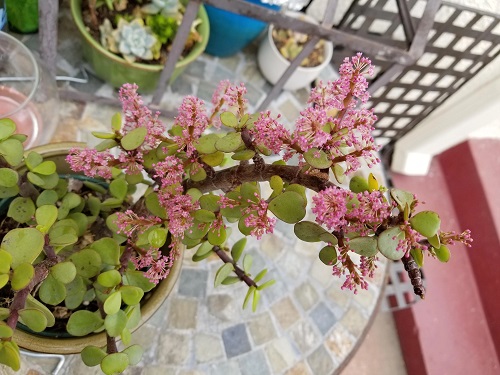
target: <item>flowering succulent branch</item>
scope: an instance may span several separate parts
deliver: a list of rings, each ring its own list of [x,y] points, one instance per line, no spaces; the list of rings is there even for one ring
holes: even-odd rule
[[[272,232],[278,220],[293,225],[294,234],[303,241],[323,243],[318,256],[334,275],[344,280],[341,288],[356,291],[368,288],[380,257],[404,261],[416,294],[425,297],[420,275],[425,253],[446,263],[450,256],[449,246],[456,242],[471,245],[470,231],[459,233],[441,231],[440,215],[432,211],[417,211],[418,201],[412,193],[383,187],[372,174],[362,177],[360,168],[378,163],[377,146],[371,134],[376,117],[373,111],[363,107],[368,99],[366,75],[372,74],[373,68],[367,58],[359,54],[343,61],[338,80],[319,85],[311,91],[307,107],[301,112],[291,132],[269,111],[254,114],[248,113],[245,86],[223,81],[217,88],[210,106],[194,96],[184,98],[172,127],[167,130],[157,114],[146,107],[133,84],[126,84],[119,91],[124,113],[112,117],[111,132],[93,134],[102,141],[95,148],[71,149],[66,159],[72,170],[100,180],[84,182],[83,197],[69,189],[70,184],[57,176],[54,166],[36,155],[26,157],[27,172],[0,189],[4,196],[16,197],[10,205],[8,216],[23,224],[3,237],[0,256],[0,282],[16,286],[17,296],[31,282],[41,282],[39,297],[43,303],[50,305],[65,303],[77,309],[91,294],[101,308],[98,315],[85,310],[73,312],[67,324],[69,334],[80,336],[101,330],[107,331],[108,349],[88,347],[81,354],[88,365],[100,365],[105,373],[115,373],[138,361],[142,350],[133,345],[119,353],[115,341],[118,337],[128,345],[130,338],[130,329],[136,325],[142,297],[170,273],[174,264],[182,259],[185,248],[194,248],[193,260],[197,262],[215,255],[223,262],[213,280],[215,286],[244,282],[249,287],[242,306],[256,309],[262,291],[273,284],[275,280],[262,281],[267,275],[266,268],[252,276],[252,256],[244,251],[247,236],[261,237]],[[17,276],[24,267],[29,275],[45,244],[46,261],[57,255],[58,263],[52,266],[45,280]],[[34,238],[41,245],[20,258],[12,246],[16,229]],[[6,330],[0,321],[0,343],[12,351],[12,323]],[[105,227],[106,231],[89,243],[85,236],[89,227]],[[22,160],[22,155],[0,157],[0,165],[18,165]],[[0,142],[15,142],[11,130],[0,132]],[[12,308],[0,311],[3,320],[16,313]],[[0,184],[12,177],[0,167]],[[39,313],[51,319],[51,312],[37,306]],[[308,210],[313,214],[314,221],[303,220]],[[16,369],[18,357],[12,357],[10,366]],[[45,292],[54,288],[61,291],[54,296]],[[233,241],[231,232],[239,232],[241,238]],[[25,320],[32,322],[30,313],[24,312]],[[34,327],[43,331],[46,324]]]

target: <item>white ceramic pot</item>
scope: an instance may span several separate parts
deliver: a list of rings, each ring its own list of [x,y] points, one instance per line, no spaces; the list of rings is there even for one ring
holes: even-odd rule
[[[270,83],[275,84],[279,79],[291,63],[286,58],[282,56],[273,41],[272,34],[275,25],[270,25],[268,29],[266,37],[262,41],[258,51],[258,64],[261,71],[264,76]],[[315,67],[303,67],[299,66],[288,80],[284,86],[284,90],[296,90],[304,87],[308,87],[319,75],[322,70],[330,63],[333,52],[333,43],[329,41],[325,41],[325,58],[322,64]],[[297,12],[286,12],[287,15],[306,21],[317,24],[319,23],[313,18],[303,13]]]

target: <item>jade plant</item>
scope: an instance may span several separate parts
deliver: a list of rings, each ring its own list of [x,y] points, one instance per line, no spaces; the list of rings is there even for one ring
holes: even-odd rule
[[[136,62],[145,63],[163,64],[170,49],[178,28],[182,21],[185,8],[182,2],[178,0],[89,0],[82,3],[84,14],[84,19],[92,34],[101,44],[104,48],[113,53],[124,58],[127,62],[132,63]],[[203,39],[196,29],[201,22],[200,17],[193,22],[185,47],[186,52]]]
[[[245,86],[221,81],[210,105],[193,96],[185,96],[170,130],[164,126],[159,117],[144,105],[135,84],[126,84],[119,90],[124,112],[112,118],[110,131],[93,133],[102,141],[94,148],[70,149],[66,160],[77,175],[59,175],[53,162],[34,152],[24,153],[22,143],[25,137],[15,133],[15,124],[8,119],[0,120],[0,197],[8,200],[0,237],[0,290],[8,303],[0,308],[0,362],[18,370],[20,365],[19,349],[12,336],[19,323],[38,333],[55,324],[54,311],[63,309],[69,315],[64,328],[72,335],[79,336],[105,331],[108,344],[103,348],[88,346],[81,352],[82,359],[89,366],[100,366],[105,374],[117,373],[140,361],[142,348],[131,344],[131,331],[140,319],[141,299],[159,282],[167,276],[175,262],[180,262],[186,249],[192,249],[194,262],[214,256],[222,261],[213,281],[216,287],[243,282],[248,288],[242,304],[256,309],[261,295],[274,282],[264,270],[252,270],[252,257],[245,252],[246,236],[262,237],[272,232],[278,220],[291,225],[296,236],[303,241],[320,243],[318,256],[333,275],[344,280],[342,288],[355,292],[366,288],[380,258],[404,261],[417,295],[423,298],[425,292],[420,281],[420,271],[426,255],[447,262],[450,256],[449,246],[458,241],[470,246],[470,231],[458,233],[443,231],[439,214],[429,210],[417,211],[419,202],[412,193],[397,189],[387,189],[371,174],[363,175],[363,165],[370,167],[379,162],[376,145],[371,133],[376,116],[362,105],[368,100],[366,75],[374,71],[370,61],[359,54],[342,62],[339,80],[319,85],[312,90],[308,103],[290,132],[270,111],[252,114],[248,112]],[[121,339],[126,349],[118,351],[116,339]],[[308,210],[315,221],[304,220]]]

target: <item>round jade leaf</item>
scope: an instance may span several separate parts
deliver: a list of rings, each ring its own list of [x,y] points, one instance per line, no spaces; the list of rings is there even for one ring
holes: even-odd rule
[[[129,359],[129,363],[132,367],[133,366],[139,363],[141,359],[144,352],[144,350],[140,345],[136,344],[128,347],[121,352],[124,353],[128,355]]]
[[[216,195],[212,194],[206,194],[201,196],[200,195],[199,201],[200,207],[203,209],[208,210],[214,212],[218,211],[220,208],[219,203],[220,197]]]
[[[64,284],[56,279],[50,274],[42,283],[39,290],[39,294],[40,300],[46,304],[53,305],[57,305],[62,302],[63,302],[66,297],[66,289]]]
[[[287,223],[291,224],[296,223],[304,218],[306,214],[303,197],[299,193],[292,191],[287,191],[274,198],[269,204],[269,210],[279,219]]]
[[[35,214],[36,208],[34,202],[30,199],[32,198],[17,197],[10,203],[8,213],[7,211],[7,216],[12,218],[16,221],[20,223],[25,223],[31,220]]]
[[[203,136],[199,138],[195,145],[196,150],[201,154],[211,154],[216,152],[217,150],[215,146],[215,143],[219,140],[219,136],[216,134],[211,133],[213,134],[208,134]]]
[[[441,220],[438,214],[432,211],[423,211],[410,218],[410,226],[421,234],[426,237],[432,237],[436,235],[440,227]]]
[[[158,194],[156,193],[151,193],[145,197],[145,201],[146,207],[152,214],[161,218],[162,219],[167,219],[166,211],[164,207],[162,207],[159,201]],[[112,215],[107,218],[111,217],[115,217],[116,216]],[[108,219],[107,222],[108,224]]]
[[[401,210],[402,212],[407,204],[410,208],[415,199],[413,194],[409,192],[403,190],[397,189],[390,189],[390,194],[392,198],[398,205],[400,212]]]
[[[236,242],[232,247],[231,250],[231,255],[234,261],[237,262],[240,258],[242,254],[247,242],[247,238],[245,237]]]
[[[75,309],[82,304],[85,295],[87,291],[87,288],[81,276],[77,275],[70,283],[66,284],[66,291],[65,306],[69,309]]]
[[[82,360],[86,366],[91,367],[93,367],[99,365],[104,357],[107,355],[105,351],[98,347],[94,346],[87,346],[82,350],[81,355]]]
[[[128,151],[133,150],[141,146],[144,141],[147,134],[147,128],[143,127],[139,127],[139,128],[134,129],[126,134],[121,140],[121,144],[124,149]]]
[[[0,246],[12,256],[12,262],[11,267],[14,269],[22,263],[32,263],[42,251],[45,243],[44,236],[40,231],[34,228],[15,228],[17,229],[10,230],[4,237]]]
[[[22,162],[23,158],[24,148],[22,144],[19,140],[15,139],[7,139],[0,142],[0,155],[4,157],[5,161],[12,166],[17,166]]]
[[[43,158],[39,153],[32,151],[30,152],[29,152],[25,159],[25,162],[28,168],[28,169],[32,170],[37,167],[37,166],[43,162]]]
[[[206,171],[200,165],[199,167],[194,169],[196,169],[196,172],[190,174],[190,178],[191,180],[196,182],[205,180],[207,176]]]
[[[234,160],[240,161],[253,159],[252,158],[255,156],[255,151],[247,149],[239,151],[238,151],[234,153],[231,157]]]
[[[379,250],[383,255],[389,259],[394,260],[399,260],[405,255],[404,252],[397,249],[400,240],[405,239],[405,233],[398,227],[393,227],[388,229],[387,229],[380,234],[378,238],[377,243]]]
[[[424,261],[423,251],[420,249],[411,249],[410,252],[411,257],[412,257],[420,268],[423,267]]]
[[[435,236],[427,238],[432,247],[436,248],[436,249],[440,247],[441,245],[440,239],[439,235],[436,234]]]
[[[104,321],[104,324],[107,334],[112,337],[117,337],[121,335],[122,331],[126,328],[127,321],[127,317],[124,311],[120,310],[115,314],[111,315],[107,315]]]
[[[281,193],[283,189],[284,184],[283,180],[280,176],[276,175],[272,176],[269,182],[269,184],[272,190],[278,193]]]
[[[361,193],[369,190],[369,187],[368,182],[364,177],[360,176],[353,176],[349,182],[349,188],[352,192],[357,193]]]
[[[209,242],[213,245],[218,246],[222,245],[225,241],[227,237],[227,233],[225,228],[223,227],[219,227],[221,228],[213,228],[208,231],[208,236],[207,238]]]
[[[127,368],[129,364],[129,358],[127,354],[123,353],[112,353],[103,358],[100,365],[101,369],[106,375],[110,375],[119,374],[123,372]]]
[[[26,287],[33,278],[35,272],[34,268],[31,263],[26,263],[26,262],[18,265],[14,270],[11,277],[11,286],[13,290],[17,291],[22,289]]]
[[[349,240],[349,248],[359,255],[369,257],[376,255],[378,253],[377,240],[375,237],[357,237]]]
[[[227,152],[232,152],[236,151],[239,147],[243,145],[243,143],[240,132],[232,132],[217,140],[215,144],[216,149],[219,151],[229,153]]]
[[[304,153],[303,155],[306,162],[314,168],[321,169],[329,168],[332,164],[332,161],[324,151],[314,147]]]
[[[113,269],[104,272],[98,275],[97,280],[98,283],[105,287],[110,288],[117,286],[121,281],[121,275],[117,270]]]
[[[333,171],[335,179],[336,179],[339,184],[343,184],[345,182],[346,178],[345,170],[344,169],[341,165],[337,164],[335,164],[331,166],[331,170]]]
[[[19,176],[17,172],[9,168],[0,168],[0,185],[6,187],[10,188],[16,186],[18,182],[19,178]]]
[[[9,272],[10,270],[11,265],[12,261],[12,255],[8,252],[2,249],[0,249],[0,274],[5,274]]]
[[[218,151],[212,154],[204,155],[200,158],[203,162],[212,167],[215,167],[221,165],[224,160],[225,155],[224,152]]]
[[[13,333],[12,329],[5,323],[0,321],[0,338],[7,338],[12,337]]]
[[[238,127],[238,120],[234,113],[230,112],[231,111],[227,111],[222,113],[221,112],[220,119],[222,123],[223,124],[228,127],[234,128]]]
[[[58,196],[55,190],[45,190],[40,193],[36,201],[37,208],[45,205],[54,205],[58,200]]]
[[[57,219],[58,215],[58,208],[53,205],[43,205],[36,209],[35,216],[36,221],[39,226],[38,229],[43,233],[47,233],[52,225],[54,224]]]
[[[217,271],[215,277],[214,283],[214,287],[218,286],[233,272],[234,268],[233,264],[231,263],[224,263]]]
[[[99,312],[91,312],[87,310],[79,310],[72,313],[68,321],[67,328],[68,333],[74,336],[84,336],[89,334],[101,328],[104,324],[104,320],[100,317]]]
[[[151,230],[148,235],[148,241],[153,247],[158,248],[162,247],[166,242],[167,238],[168,232],[165,228],[156,228],[152,230]]]
[[[334,265],[337,261],[337,252],[334,246],[325,246],[320,250],[319,255],[319,259],[326,265]]]
[[[442,245],[438,248],[434,249],[436,256],[441,262],[448,262],[450,258],[451,254],[449,249],[446,245]]]
[[[16,129],[16,125],[14,121],[9,118],[3,118],[1,119],[0,120],[0,140],[4,140],[8,138],[10,136],[15,133]]]
[[[101,258],[98,252],[92,249],[84,249],[80,251],[71,255],[69,260],[73,262],[77,270],[77,274],[85,278],[90,278],[96,276],[100,271],[102,263]]]
[[[103,307],[106,314],[111,315],[116,314],[120,309],[122,300],[120,291],[116,291],[112,293],[111,293],[105,301]]]
[[[66,261],[67,262],[62,262],[55,265],[51,267],[50,272],[53,277],[57,280],[64,284],[67,284],[73,281],[76,276],[76,267],[72,262]]]
[[[43,313],[47,321],[47,327],[51,327],[54,326],[55,322],[55,318],[51,311],[41,302],[36,299],[30,294],[29,294],[26,300],[25,304],[25,308],[30,308],[35,309]]]
[[[145,292],[149,291],[155,287],[155,284],[151,282],[145,277],[143,272],[135,270],[128,269],[125,273],[123,277],[123,281],[125,285],[129,285],[136,286],[140,288]]]
[[[123,302],[130,306],[136,305],[140,303],[141,300],[144,295],[144,291],[140,288],[136,286],[126,285],[120,288],[121,295]]]
[[[9,274],[0,274],[0,289],[4,287],[9,281],[10,277],[9,278]]]
[[[21,361],[19,348],[14,341],[0,341],[0,363],[6,365],[10,367],[15,371],[19,371]]]
[[[2,186],[0,186],[0,199],[13,197],[19,194],[19,186],[17,185],[14,186],[9,188]]]
[[[43,175],[50,175],[56,172],[56,164],[52,161],[44,161],[31,170],[32,172]]]
[[[243,199],[242,200],[243,203],[252,202],[258,202],[260,197],[260,187],[258,183],[257,184],[249,182],[245,182],[241,186],[240,192]]]
[[[123,201],[125,198],[127,194],[128,189],[128,185],[126,181],[123,179],[117,179],[112,181],[109,185],[109,190],[110,192],[114,197]]]
[[[20,322],[28,327],[35,332],[42,332],[47,326],[47,318],[43,313],[36,309],[21,309],[19,312]]]
[[[316,223],[309,221],[302,221],[294,224],[294,232],[297,237],[303,241],[308,242],[317,242],[321,241],[320,236],[328,232],[322,227]]]

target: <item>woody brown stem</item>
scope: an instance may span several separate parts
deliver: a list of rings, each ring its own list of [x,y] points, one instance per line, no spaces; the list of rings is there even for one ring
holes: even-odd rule
[[[254,280],[247,275],[246,274],[227,253],[218,246],[214,246],[213,250],[219,257],[224,263],[231,263],[238,278],[244,282],[250,287],[252,286],[257,287],[257,285]]]

